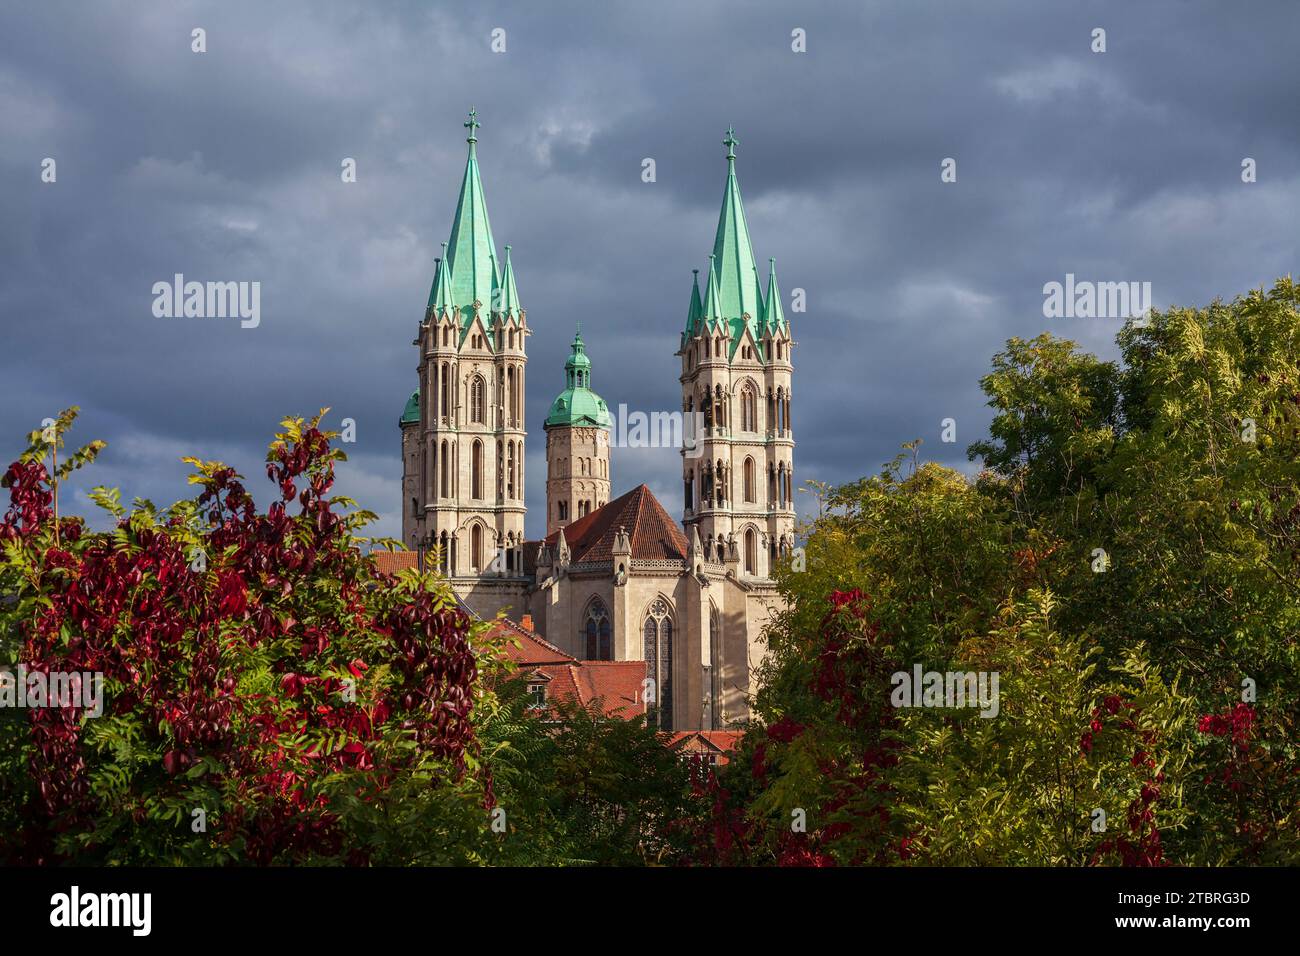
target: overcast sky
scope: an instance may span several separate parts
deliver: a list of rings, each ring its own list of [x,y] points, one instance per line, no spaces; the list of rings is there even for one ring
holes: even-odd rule
[[[271,499],[260,461],[279,418],[328,406],[358,423],[338,487],[381,515],[378,533],[399,533],[399,412],[416,383],[414,338],[441,242],[447,239],[465,159],[465,110],[477,107],[480,165],[496,243],[509,243],[529,326],[529,535],[544,527],[544,420],[577,320],[594,363],[594,386],[611,405],[650,411],[680,407],[676,350],[695,268],[707,269],[725,174],[724,130],[736,126],[739,176],[757,261],[775,257],[797,346],[793,409],[796,479],[841,482],[877,472],[905,441],[922,437],[924,456],[969,470],[963,449],[983,435],[990,418],[977,382],[1007,337],[1051,330],[1110,357],[1118,319],[1044,319],[1043,284],[1055,280],[1150,281],[1157,308],[1229,298],[1294,270],[1300,233],[1299,3],[922,0],[813,4],[657,0],[653,3],[47,2],[5,5],[0,15],[0,438],[10,461],[39,420],[72,403],[84,410],[75,438],[105,438],[110,446],[79,488],[103,482],[163,504],[187,495],[181,455],[223,459],[243,470],[260,504]],[[152,286],[178,273],[190,279],[261,282],[261,321],[154,318]],[[614,450],[614,494],[646,481],[673,515],[680,514],[680,460],[671,450]],[[957,444],[939,442],[943,418],[957,419]],[[340,182],[343,158],[357,159],[358,182]],[[1242,183],[1242,158],[1257,161],[1258,182]],[[941,161],[957,160],[957,182],[941,183]],[[807,312],[789,311],[793,289],[806,289]],[[191,52],[193,28],[206,29],[207,53]],[[56,159],[57,182],[40,181],[44,158]],[[643,159],[655,159],[657,182],[642,182]],[[1096,27],[1106,29],[1106,53],[1091,52]],[[806,52],[792,51],[792,30],[806,30]],[[491,50],[495,29],[505,30],[505,53]]]

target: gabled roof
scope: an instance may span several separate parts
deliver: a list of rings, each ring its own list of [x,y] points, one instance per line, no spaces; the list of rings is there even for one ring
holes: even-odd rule
[[[568,655],[536,633],[508,619],[491,622],[487,635],[492,637],[504,635],[510,639],[505,648],[506,656],[518,666],[525,667],[559,664],[565,665],[576,663],[576,659]]]
[[[727,764],[727,756],[745,734],[740,731],[718,731],[697,730],[673,733],[668,742],[670,748],[682,753],[707,753],[719,755],[718,764]]]
[[[645,704],[640,698],[642,683],[646,675],[646,664],[642,661],[578,661],[524,626],[507,619],[493,621],[488,632],[489,636],[504,636],[509,638],[505,645],[505,653],[518,666],[546,683],[546,696],[549,700],[576,699],[584,708],[599,705],[603,714],[628,719],[645,711]]]
[[[613,560],[614,538],[622,527],[629,535],[633,558],[644,560],[685,560],[689,545],[682,531],[644,483],[631,491],[566,526],[563,531],[571,553],[571,564]],[[555,531],[545,539],[548,548],[555,548],[560,532]]]

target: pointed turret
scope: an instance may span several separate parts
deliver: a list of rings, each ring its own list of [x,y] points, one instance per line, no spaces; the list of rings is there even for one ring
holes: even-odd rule
[[[716,255],[710,254],[710,275],[706,290],[702,316],[704,327],[710,329],[723,320],[718,292],[719,280],[716,266],[717,262]]]
[[[476,110],[471,110],[465,126],[469,129],[467,161],[447,252],[444,260],[449,274],[448,295],[452,304],[460,307],[467,323],[474,301],[490,307],[494,290],[499,283],[495,263],[495,250],[476,155]]]
[[[444,310],[450,311],[453,307],[451,295],[451,283],[447,265],[447,242],[442,242],[442,255],[438,260],[435,275],[431,289],[428,306],[433,309],[436,315],[441,315]]]
[[[698,282],[698,269],[693,269],[693,285],[685,330],[685,338],[689,339],[696,334],[698,325],[702,315],[703,307]]]
[[[505,262],[501,284],[501,289],[497,311],[507,316],[517,315],[520,310],[511,259],[511,245],[505,245]]]
[[[770,272],[765,300],[763,321],[764,331],[770,329],[773,335],[786,327],[786,321],[783,310],[775,269],[775,258],[769,258]]]
[[[556,552],[556,563],[558,568],[567,568],[570,562],[571,556],[571,552],[564,534],[563,528],[559,528]]]
[[[727,155],[728,171],[713,253],[715,258],[718,282],[717,294],[721,318],[728,320],[737,334],[738,319],[745,315],[750,316],[751,328],[757,327],[762,303],[753,252],[735,170],[735,147],[739,141],[735,138],[733,129],[729,128],[723,143],[728,149]]]

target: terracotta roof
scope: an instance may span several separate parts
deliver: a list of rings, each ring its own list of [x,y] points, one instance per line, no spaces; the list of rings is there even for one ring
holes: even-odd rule
[[[545,680],[547,699],[575,698],[587,708],[600,700],[603,714],[629,719],[645,710],[645,704],[639,700],[645,669],[644,661],[580,661],[566,654],[536,633],[509,619],[501,619],[491,623],[488,634],[495,636],[503,635],[512,639],[506,643],[506,655],[520,667]]]
[[[693,752],[715,752],[722,756],[729,753],[744,735],[742,731],[713,731],[700,730],[696,731],[682,731],[673,734],[669,741],[669,747],[686,753]],[[720,756],[719,763],[726,763],[726,758]]]
[[[504,619],[492,622],[487,632],[488,636],[506,635],[512,640],[505,645],[506,655],[519,667],[529,667],[548,664],[567,664],[576,660],[537,634],[510,620]]]
[[[573,673],[580,701],[586,706],[601,698],[603,713],[630,718],[645,711],[645,703],[640,698],[643,682],[646,676],[646,666],[644,661],[583,661],[569,667]]]
[[[394,575],[405,569],[416,569],[418,565],[418,553],[413,551],[398,551],[374,550],[370,555],[375,561],[378,573],[382,575]]]
[[[647,560],[684,560],[689,546],[683,533],[644,483],[631,491],[573,522],[563,529],[571,554],[571,563],[610,561],[615,537],[621,527],[628,532],[633,558]],[[547,548],[554,549],[558,542],[558,530],[546,538]]]

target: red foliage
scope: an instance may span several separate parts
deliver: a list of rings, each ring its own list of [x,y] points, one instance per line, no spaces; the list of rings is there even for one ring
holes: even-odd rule
[[[242,837],[251,862],[342,852],[340,822],[313,792],[314,781],[335,770],[386,771],[376,767],[371,744],[391,725],[408,729],[424,752],[446,759],[461,773],[474,739],[471,717],[477,662],[468,640],[470,620],[422,592],[383,614],[373,615],[367,601],[368,569],[329,497],[334,472],[326,436],[312,426],[298,442],[275,445],[267,471],[282,497],[261,515],[231,468],[211,473],[197,502],[210,527],[202,545],[209,567],[195,572],[176,517],[167,528],[134,528],[129,549],[107,536],[94,537],[72,551],[46,546],[53,518],[49,475],[40,463],[15,463],[4,475],[11,501],[0,527],[0,539],[26,547],[36,590],[49,601],[21,623],[21,660],[28,672],[100,672],[114,689],[109,712],[136,715],[149,743],[160,751],[160,786],[205,760],[212,769],[207,779],[231,784],[242,797],[216,824],[214,839],[228,844]],[[53,862],[52,837],[59,832],[92,830],[99,803],[89,788],[79,706],[29,709],[39,837],[27,834],[26,862]],[[337,658],[348,622],[363,633],[380,633],[390,640],[388,661],[401,680],[395,693],[366,705],[349,702],[341,680],[318,673],[345,668],[358,679],[369,666],[359,659]],[[237,694],[245,650],[288,639],[300,661],[281,655],[277,695]],[[305,625],[312,608],[299,606],[323,580],[336,590],[345,616],[322,614]],[[288,742],[323,731],[341,731],[339,744],[320,750]],[[72,547],[82,538],[79,519],[61,520],[62,543]],[[294,518],[285,509],[296,497],[301,510]]]

